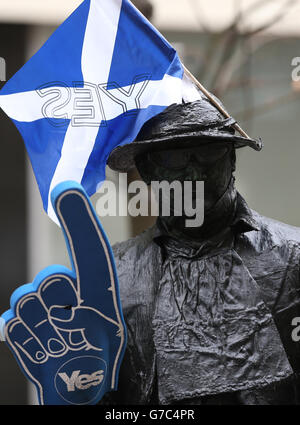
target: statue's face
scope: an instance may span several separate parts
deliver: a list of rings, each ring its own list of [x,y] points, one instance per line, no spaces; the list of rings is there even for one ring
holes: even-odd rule
[[[192,147],[169,150],[162,150],[150,152],[142,155],[136,159],[136,164],[142,178],[148,185],[153,181],[167,181],[170,183],[176,180],[181,182],[188,181],[204,181],[205,201],[205,210],[208,211],[218,200],[226,190],[228,186],[235,168],[235,152],[231,143],[211,142],[203,143],[197,147]]]

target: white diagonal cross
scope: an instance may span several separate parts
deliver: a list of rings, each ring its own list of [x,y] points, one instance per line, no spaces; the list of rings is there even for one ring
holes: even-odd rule
[[[102,85],[108,81],[109,77],[120,15],[122,0],[104,1],[91,0],[89,13],[83,45],[81,65],[84,84],[82,90],[90,88],[88,84],[95,86]],[[100,125],[73,126],[71,121],[66,132],[60,158],[50,185],[48,200],[48,214],[54,221],[58,223],[51,203],[50,196],[52,189],[61,182],[67,180],[74,180],[80,183],[94,146]],[[144,90],[140,99],[140,108],[146,108],[151,105],[166,106],[175,103],[181,103],[184,93],[190,92],[188,101],[199,98],[199,94],[189,81],[174,77],[166,74],[162,81],[149,81]],[[23,122],[30,122],[45,118],[43,111],[45,103],[45,98],[40,96],[37,91],[30,91],[0,96],[0,105],[11,119]],[[120,115],[123,111],[119,103],[113,102],[109,96],[103,96],[101,100],[106,120],[110,120]],[[77,94],[71,89],[71,98],[69,103],[58,112],[70,118],[74,115],[74,102]],[[113,96],[118,97],[118,89],[108,90]],[[135,85],[137,93],[145,82],[140,82]],[[53,90],[62,91],[62,87],[52,87]],[[129,92],[130,87],[123,87],[124,91]]]

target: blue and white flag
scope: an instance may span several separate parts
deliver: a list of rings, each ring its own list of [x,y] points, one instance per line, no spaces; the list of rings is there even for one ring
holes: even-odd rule
[[[99,184],[105,180],[105,169],[108,156],[115,147],[134,141],[144,123],[170,105],[199,97],[198,92],[184,76],[183,67],[176,52],[165,39],[128,0],[85,0],[55,32],[43,46],[6,84],[0,92],[0,106],[13,121],[23,137],[39,187],[45,210],[52,219],[57,221],[50,199],[50,192],[58,184],[69,179],[81,183],[89,196],[95,193]]]

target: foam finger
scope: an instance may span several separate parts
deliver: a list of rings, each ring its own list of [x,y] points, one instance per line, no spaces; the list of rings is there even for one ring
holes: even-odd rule
[[[40,297],[47,309],[49,309],[54,305],[65,307],[75,307],[78,305],[79,301],[75,288],[72,277],[65,274],[58,274],[47,277],[40,285],[38,293]]]
[[[14,351],[23,366],[30,361],[37,364],[42,364],[48,360],[48,356],[44,349],[41,345],[36,339],[27,329],[21,321],[15,318],[6,325],[6,333],[5,331],[6,340],[9,345]]]
[[[61,337],[51,325],[48,319],[48,312],[43,305],[41,301],[36,294],[32,293],[22,298],[18,303],[16,311],[20,321],[24,323],[28,330],[39,342],[47,353],[52,356],[62,356],[67,350],[66,345]]]

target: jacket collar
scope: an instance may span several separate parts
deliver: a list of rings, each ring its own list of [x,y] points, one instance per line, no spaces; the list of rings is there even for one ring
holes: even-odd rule
[[[231,225],[232,230],[233,229],[234,233],[239,234],[248,232],[253,231],[259,231],[259,227],[257,222],[254,217],[254,215],[252,211],[249,207],[244,198],[237,192],[237,205],[236,214],[234,219]]]

